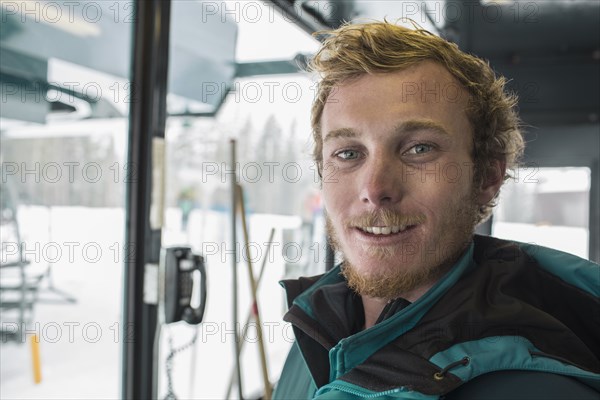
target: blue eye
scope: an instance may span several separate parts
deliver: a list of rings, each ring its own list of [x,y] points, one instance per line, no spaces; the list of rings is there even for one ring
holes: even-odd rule
[[[359,152],[354,150],[343,150],[337,153],[336,152],[336,156],[345,160],[357,159],[359,156]]]
[[[413,154],[423,154],[433,150],[433,146],[428,144],[424,144],[422,143],[416,145],[409,149],[408,153]]]

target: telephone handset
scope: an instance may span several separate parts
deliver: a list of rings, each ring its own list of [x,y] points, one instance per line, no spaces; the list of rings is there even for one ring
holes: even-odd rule
[[[170,247],[162,249],[159,270],[160,276],[159,297],[161,322],[168,324],[183,320],[190,324],[199,324],[203,317],[206,299],[206,274],[203,257],[193,253],[190,247]],[[198,270],[200,278],[197,292],[199,297],[199,305],[195,308],[191,306],[194,283],[194,274]]]

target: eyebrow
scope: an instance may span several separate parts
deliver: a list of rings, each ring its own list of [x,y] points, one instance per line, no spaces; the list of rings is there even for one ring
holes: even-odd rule
[[[395,127],[395,132],[400,133],[410,133],[416,131],[426,130],[431,132],[445,136],[449,136],[448,131],[444,127],[444,126],[434,121],[426,119],[421,120],[410,120],[406,122],[402,123]]]
[[[336,129],[328,132],[325,137],[324,136],[323,142],[334,139],[339,138],[351,138],[359,136],[359,135],[354,129],[350,128],[339,128],[341,129]]]
[[[430,132],[444,136],[449,136],[449,134],[443,126],[435,121],[425,119],[423,120],[410,120],[399,124],[393,129],[396,134],[402,134],[413,133],[411,132],[426,130]],[[360,133],[351,128],[340,128],[328,132],[324,138],[323,142],[333,139],[340,138],[354,138],[360,136]]]

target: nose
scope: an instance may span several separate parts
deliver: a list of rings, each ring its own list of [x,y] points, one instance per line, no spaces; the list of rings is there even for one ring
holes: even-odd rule
[[[393,205],[400,201],[402,196],[401,175],[398,165],[388,158],[384,157],[370,158],[362,167],[363,171],[360,184],[361,184],[360,197],[361,202],[367,204],[377,207]]]

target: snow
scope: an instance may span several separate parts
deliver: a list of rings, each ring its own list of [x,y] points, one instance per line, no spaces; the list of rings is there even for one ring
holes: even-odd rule
[[[118,334],[122,328],[123,271],[125,215],[123,209],[72,207],[21,207],[19,211],[19,220],[27,258],[43,269],[50,268],[53,287],[75,298],[77,303],[65,302],[63,297],[49,288],[49,279],[44,279],[38,302],[27,330],[40,336],[42,382],[34,385],[29,335],[23,335],[18,343],[10,342],[0,344],[0,398],[5,399],[67,399],[96,398],[111,399],[120,397],[121,345]],[[233,365],[232,292],[232,255],[225,252],[231,248],[229,215],[214,211],[202,213],[199,209],[192,213],[187,232],[181,230],[179,209],[168,209],[166,215],[166,226],[163,235],[163,246],[189,243],[198,253],[204,250],[207,268],[208,296],[204,322],[196,328],[180,322],[164,328],[161,338],[161,365],[159,377],[159,398],[166,394],[165,358],[168,353],[168,336],[172,335],[174,347],[187,343],[198,328],[198,336],[195,346],[175,355],[173,367],[173,388],[179,398],[224,398]],[[266,254],[266,245],[271,227],[277,227],[271,251],[259,289],[259,301],[271,382],[276,380],[293,339],[291,329],[281,320],[285,309],[283,290],[276,282],[283,277],[285,261],[282,256],[281,229],[300,226],[300,218],[271,215],[253,215],[248,219],[255,276]],[[259,392],[262,386],[255,327],[251,322],[242,356],[244,394],[249,395]],[[243,323],[250,305],[249,282],[245,259],[240,254],[238,267],[239,281],[239,320]],[[1,321],[4,328],[11,326],[10,314],[3,314]]]

